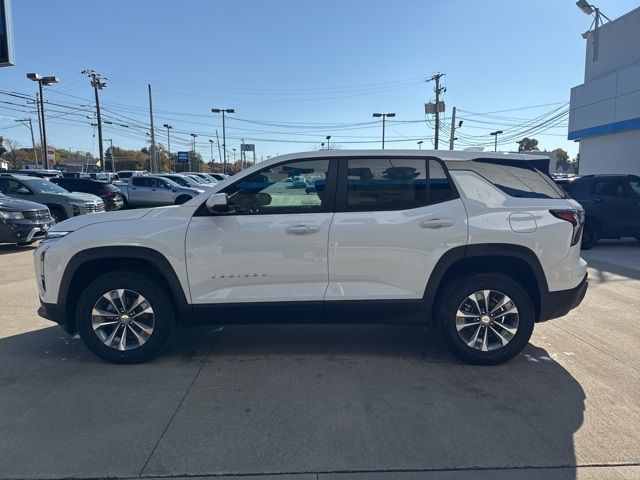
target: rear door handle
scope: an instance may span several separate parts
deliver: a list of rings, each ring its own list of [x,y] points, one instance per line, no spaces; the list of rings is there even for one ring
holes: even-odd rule
[[[300,235],[308,234],[312,233],[316,233],[320,231],[320,226],[312,225],[297,225],[295,226],[287,227],[285,231],[289,234]]]
[[[420,226],[422,228],[437,229],[441,228],[450,227],[454,225],[456,221],[453,219],[433,219],[429,220],[421,221]]]

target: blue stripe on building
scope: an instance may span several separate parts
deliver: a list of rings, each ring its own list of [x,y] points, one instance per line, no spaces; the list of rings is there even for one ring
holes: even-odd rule
[[[640,129],[640,117],[597,126],[568,132],[568,140],[575,140],[604,135],[624,132],[632,130]]]

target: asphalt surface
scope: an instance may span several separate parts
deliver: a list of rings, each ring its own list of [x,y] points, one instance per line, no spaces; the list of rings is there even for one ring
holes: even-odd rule
[[[78,339],[67,337],[61,329],[36,315],[37,296],[32,267],[32,249],[0,246],[0,479],[79,478],[198,477],[276,479],[412,479],[440,480],[537,479],[640,479],[640,246],[634,242],[610,242],[584,253],[590,264],[590,288],[582,305],[565,317],[537,326],[531,343],[522,354],[501,367],[474,367],[461,364],[436,345],[421,328],[389,326],[261,326],[194,329],[182,332],[163,355],[151,363],[133,366],[108,365],[89,353]]]

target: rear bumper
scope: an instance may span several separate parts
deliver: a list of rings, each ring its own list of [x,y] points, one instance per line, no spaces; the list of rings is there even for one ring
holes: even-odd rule
[[[586,274],[580,284],[573,289],[549,292],[541,300],[541,308],[539,321],[544,321],[560,317],[565,315],[571,310],[579,305],[582,301],[587,291],[588,285],[587,275]]]
[[[64,305],[47,303],[43,302],[40,298],[40,306],[37,312],[40,317],[53,321],[61,326],[67,333],[71,334],[75,333],[75,326],[67,317],[66,310]]]

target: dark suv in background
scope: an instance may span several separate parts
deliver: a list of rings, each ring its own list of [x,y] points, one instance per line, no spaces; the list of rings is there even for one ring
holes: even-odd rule
[[[582,249],[590,249],[601,239],[615,239],[625,237],[634,237],[640,242],[640,177],[633,175],[606,175],[587,175],[573,180],[561,186],[567,191],[571,197],[580,203],[584,209],[586,217],[582,240]]]
[[[0,193],[0,243],[14,243],[20,245],[27,245],[43,238],[54,221],[47,206],[34,202],[15,199]]]
[[[112,211],[122,209],[124,202],[120,189],[108,182],[86,178],[53,178],[49,180],[70,192],[79,192],[92,194],[101,198],[105,205],[106,211]]]

